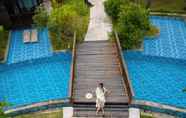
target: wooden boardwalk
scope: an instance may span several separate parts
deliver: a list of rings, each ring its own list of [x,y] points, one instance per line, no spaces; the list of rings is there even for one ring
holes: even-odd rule
[[[94,99],[89,100],[85,98],[86,93],[91,92],[89,93],[93,93],[100,82],[104,83],[105,87],[112,93],[107,97],[107,104],[128,104],[129,99],[127,95],[126,87],[121,74],[120,69],[118,57],[118,53],[115,44],[108,41],[87,41],[77,46],[76,68],[76,77],[74,81],[73,95],[73,99],[74,103],[95,103],[96,98],[94,94]]]

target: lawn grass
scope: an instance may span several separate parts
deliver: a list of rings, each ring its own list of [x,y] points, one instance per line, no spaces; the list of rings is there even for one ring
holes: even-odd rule
[[[140,118],[155,118],[151,113],[141,112],[140,114]]]
[[[184,8],[186,5],[184,5],[184,0],[152,0],[152,5],[151,3],[150,9],[153,11],[157,11],[172,12],[186,12],[186,10],[184,10]],[[146,0],[141,0],[141,2],[143,2]]]
[[[12,118],[63,118],[63,111],[61,108],[61,110],[47,111],[34,113],[30,114],[22,115],[14,117]]]
[[[151,116],[141,115],[140,118],[155,118]]]

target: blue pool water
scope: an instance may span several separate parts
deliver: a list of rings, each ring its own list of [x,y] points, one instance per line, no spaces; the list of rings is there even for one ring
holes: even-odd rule
[[[52,54],[51,46],[48,35],[48,31],[46,28],[38,32],[38,43],[30,43],[24,44],[23,41],[23,30],[12,30],[10,39],[10,43],[8,57],[7,62],[8,64],[15,63],[32,59],[40,58],[42,57],[51,56]]]
[[[130,78],[134,89],[135,97],[133,98],[140,100],[146,100],[160,103],[179,107],[186,108],[186,93],[183,92],[183,89],[186,88],[186,26],[184,21],[180,19],[171,18],[167,17],[162,17],[154,16],[150,18],[154,25],[160,28],[160,36],[154,39],[146,39],[144,42],[144,51],[124,51],[124,57],[127,64],[128,69]]]
[[[186,59],[186,24],[182,19],[178,19],[167,17],[152,16],[151,19],[152,23],[160,29],[160,36],[154,40],[150,40],[148,39],[144,41],[144,50],[143,54],[147,55],[158,56],[175,58],[182,59]]]
[[[66,99],[68,96],[68,88],[70,76],[70,72],[71,54],[69,53],[62,53],[52,57],[44,58],[39,59],[22,63],[9,65],[3,65],[5,66],[0,68],[0,100],[4,101],[8,101],[12,106],[17,106],[46,101],[56,99]]]
[[[186,108],[186,94],[182,91],[186,86],[186,63],[185,61],[181,61],[169,59],[153,57],[149,56],[145,56],[141,54],[139,53],[141,52],[125,52],[125,58],[129,72],[129,76],[131,80],[135,95],[135,99],[142,100],[146,100],[175,106],[179,107],[183,107]]]
[[[22,37],[23,30],[12,30],[10,39],[9,52],[8,50],[7,62],[4,64],[0,64],[0,101],[5,101],[11,104],[10,108],[15,107],[19,107],[19,106],[51,100],[62,99],[68,99],[69,84],[70,76],[71,54],[70,52],[62,52],[56,53],[52,52],[49,38],[47,29],[46,28],[38,32],[38,36],[39,40],[37,43],[32,43],[24,44]],[[31,29],[26,29],[29,30]]]

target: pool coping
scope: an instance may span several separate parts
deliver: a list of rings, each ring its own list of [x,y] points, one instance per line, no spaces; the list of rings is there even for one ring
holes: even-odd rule
[[[172,13],[156,12],[150,12],[150,16],[160,16],[165,17],[163,16],[167,17],[165,16],[170,17],[180,17],[184,19],[185,21],[186,19],[186,14]]]
[[[14,108],[10,108],[6,110],[4,110],[4,112],[5,114],[13,116],[22,114],[36,112],[44,109],[57,108],[62,105],[62,106],[64,105],[65,107],[65,103],[67,105],[71,105],[68,103],[70,103],[68,98],[66,99],[50,100],[42,102],[34,103],[32,103],[28,105],[19,106]]]
[[[132,103],[132,105],[143,105],[147,106],[154,107],[162,109],[173,110],[174,111],[186,113],[186,109],[182,108],[179,108],[175,106],[167,105],[155,102],[143,100],[133,100]]]
[[[186,113],[186,108],[182,108],[170,105],[168,105],[160,103],[150,101],[144,100],[137,100],[133,99],[131,105],[129,106],[139,108],[141,109],[153,111],[158,112],[170,114],[176,116],[184,115],[185,117]]]

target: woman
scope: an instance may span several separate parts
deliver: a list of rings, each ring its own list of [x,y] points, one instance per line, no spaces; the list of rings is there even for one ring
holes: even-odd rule
[[[104,108],[106,100],[105,97],[108,92],[106,88],[104,87],[103,83],[99,83],[98,87],[96,89],[96,99],[97,97],[96,102],[96,115],[98,115],[98,112],[101,110],[104,116]]]

